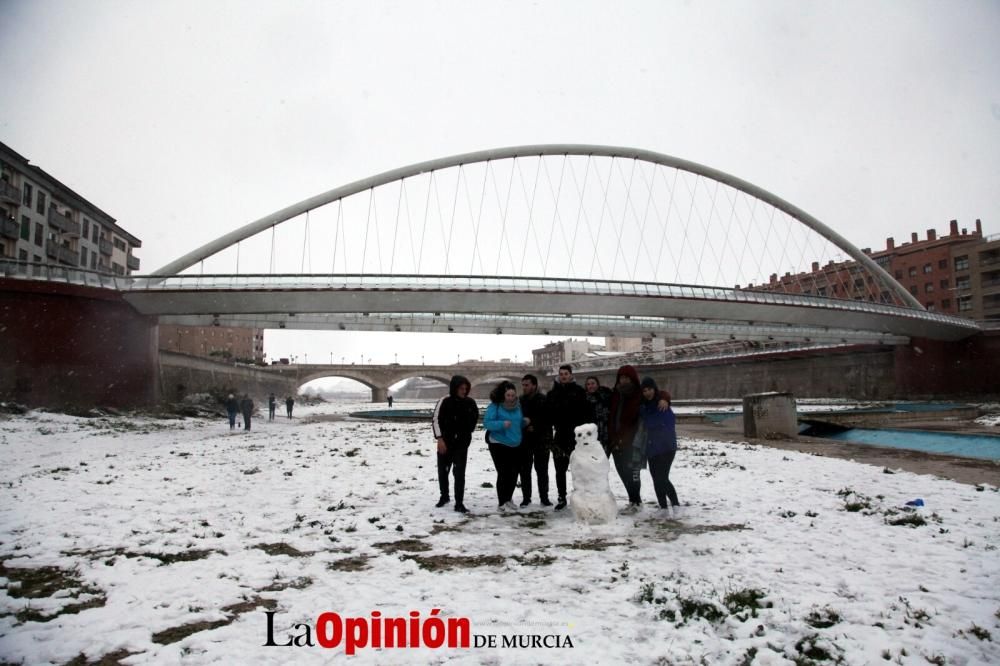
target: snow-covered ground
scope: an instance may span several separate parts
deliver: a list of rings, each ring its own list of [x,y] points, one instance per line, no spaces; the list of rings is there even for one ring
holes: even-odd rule
[[[432,438],[426,424],[318,420],[307,424],[305,416],[366,407],[365,404],[296,408],[297,419],[255,423],[252,432],[230,432],[223,420],[85,419],[41,412],[0,420],[0,577],[0,663],[84,663],[110,654],[108,663],[147,664],[325,663],[346,658],[343,648],[279,646],[305,634],[323,612],[337,613],[356,638],[375,613],[392,618],[467,618],[475,642],[496,641],[498,648],[358,648],[352,663],[598,663],[673,664],[894,663],[1000,664],[1000,492],[928,477],[740,443],[683,440],[672,477],[688,512],[679,521],[664,520],[653,506],[604,526],[581,526],[570,514],[533,505],[516,516],[497,514],[489,454],[478,435],[470,453],[465,516],[433,506],[438,496]],[[622,507],[625,496],[613,472],[612,486]],[[643,475],[644,498],[652,500],[650,478]],[[905,502],[919,498],[925,506],[906,511]],[[540,642],[561,647],[530,647],[532,635]],[[267,610],[274,626],[269,647]]]

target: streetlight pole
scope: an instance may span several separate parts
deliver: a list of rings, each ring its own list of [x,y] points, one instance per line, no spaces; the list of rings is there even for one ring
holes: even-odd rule
[[[330,355],[330,363],[332,366],[333,362],[333,353],[331,350]]]

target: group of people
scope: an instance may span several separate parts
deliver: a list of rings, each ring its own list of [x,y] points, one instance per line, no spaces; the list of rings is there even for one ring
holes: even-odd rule
[[[550,507],[548,471],[551,456],[555,472],[557,498],[554,509],[558,511],[567,507],[566,473],[576,444],[575,428],[587,422],[598,425],[598,438],[607,456],[611,457],[629,498],[628,513],[640,509],[640,470],[648,464],[659,506],[676,516],[681,508],[669,474],[677,450],[676,419],[671,407],[671,396],[649,376],[640,381],[636,369],[628,364],[619,368],[614,388],[602,387],[597,377],[588,377],[583,388],[575,382],[571,365],[563,365],[548,395],[539,390],[537,377],[529,373],[522,378],[520,397],[513,382],[502,381],[493,389],[483,420],[485,437],[496,471],[496,492],[500,511],[516,511],[513,498],[519,478],[522,492],[521,508],[532,503],[532,471],[536,477],[539,502]],[[468,395],[472,387],[468,379],[458,374],[450,380],[449,395],[438,401],[433,412],[432,426],[437,445],[437,462],[440,496],[436,506],[441,508],[453,500],[449,492],[449,473],[454,477],[454,510],[465,514],[464,491],[468,450],[479,419],[478,404]]]
[[[237,416],[242,415],[243,430],[251,431],[251,421],[255,406],[253,401],[246,392],[239,400],[231,392],[227,397],[225,404],[231,430],[235,430]],[[268,397],[269,421],[274,421],[277,403],[276,395],[272,392]],[[295,402],[292,396],[288,396],[285,400],[288,420],[292,418],[293,407]]]

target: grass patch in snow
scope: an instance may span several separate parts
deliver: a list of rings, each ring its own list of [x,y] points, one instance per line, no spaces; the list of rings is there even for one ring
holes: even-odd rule
[[[840,622],[842,618],[839,613],[828,607],[820,609],[815,609],[808,614],[805,619],[806,623],[815,628],[828,628]]]
[[[69,603],[52,613],[44,613],[28,606],[14,613],[17,622],[46,622],[62,615],[75,614],[91,608],[103,607],[106,602],[106,597],[101,590],[84,584],[77,576],[77,572],[64,570],[57,567],[8,568],[0,564],[0,575],[9,581],[6,591],[11,598],[32,599],[50,598],[63,592],[62,598],[77,603]],[[81,601],[80,596],[87,597]]]
[[[267,544],[263,543],[252,546],[252,548],[260,549],[270,556],[286,555],[292,557],[302,557],[314,554],[301,551],[284,542]]]
[[[505,557],[498,555],[434,555],[430,556],[406,555],[402,559],[412,560],[417,563],[420,568],[430,571],[446,571],[459,568],[474,568],[484,566],[501,566],[505,561]]]
[[[338,571],[359,571],[370,568],[368,563],[372,556],[365,555],[358,555],[358,556],[343,558],[332,562],[327,565],[327,569]]]
[[[425,552],[433,548],[423,540],[415,539],[403,539],[398,541],[377,543],[372,545],[386,553],[395,553],[400,551],[411,552]]]

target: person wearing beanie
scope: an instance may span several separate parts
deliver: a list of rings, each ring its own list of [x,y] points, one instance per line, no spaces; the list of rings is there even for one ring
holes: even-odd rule
[[[633,513],[641,508],[640,485],[639,473],[644,465],[644,454],[645,434],[641,431],[640,406],[643,398],[640,392],[638,372],[632,365],[623,365],[617,372],[615,387],[612,392],[608,423],[608,440],[615,467],[628,495],[629,506],[625,511]],[[659,411],[667,411],[670,407],[670,397],[668,392],[662,391],[656,407]]]
[[[653,479],[654,489],[659,506],[675,517],[679,517],[681,508],[675,488],[669,478],[669,473],[677,451],[676,418],[671,408],[661,411],[658,407],[663,394],[652,377],[642,378],[641,387],[642,400],[640,406],[640,414],[646,433],[646,456],[650,473]]]

